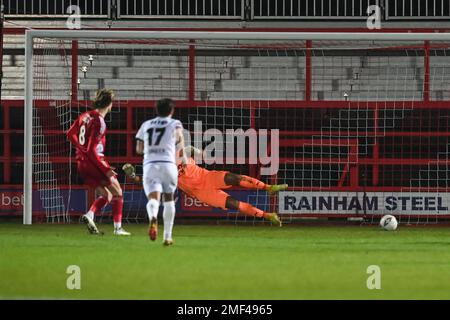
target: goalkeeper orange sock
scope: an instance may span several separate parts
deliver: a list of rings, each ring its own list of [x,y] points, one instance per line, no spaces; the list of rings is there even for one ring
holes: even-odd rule
[[[123,205],[123,197],[119,196],[121,197],[114,197],[112,200],[112,211],[114,223],[114,227],[117,228],[121,228],[122,217]]]
[[[267,185],[263,182],[259,180],[248,176],[242,175],[240,180],[239,185],[244,188],[253,189],[263,190],[266,189]]]
[[[91,219],[94,219],[94,215],[98,214],[101,209],[105,207],[108,203],[108,201],[105,197],[101,196],[95,200],[91,206],[87,214]]]
[[[257,217],[261,218],[263,217],[265,218],[268,214],[265,212],[247,203],[243,202],[240,201],[238,207],[239,212],[245,215]]]

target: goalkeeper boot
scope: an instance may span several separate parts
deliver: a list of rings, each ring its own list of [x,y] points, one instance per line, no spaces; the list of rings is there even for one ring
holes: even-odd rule
[[[121,227],[119,228],[115,228],[114,231],[114,235],[123,236],[130,236],[131,234]]]
[[[90,234],[98,235],[101,234],[92,218],[91,218],[86,214],[82,216],[81,220],[85,223]]]
[[[158,223],[156,218],[152,218],[150,224],[149,231],[148,229],[149,236],[152,241],[155,241],[157,237],[158,229]]]
[[[163,245],[166,246],[170,246],[174,244],[174,241],[171,239],[166,239],[165,241],[164,239]]]
[[[272,194],[277,193],[277,192],[286,190],[288,187],[288,185],[286,184],[282,184],[278,185],[271,185],[267,188],[267,192],[270,194]]]
[[[275,213],[271,213],[265,218],[274,224],[279,226],[280,227],[282,226],[282,222],[278,215]]]

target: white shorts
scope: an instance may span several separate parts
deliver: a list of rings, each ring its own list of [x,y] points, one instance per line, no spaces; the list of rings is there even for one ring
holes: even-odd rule
[[[144,165],[143,172],[143,184],[146,196],[153,192],[168,193],[174,193],[177,187],[178,179],[178,172],[177,167],[174,163],[156,162]]]

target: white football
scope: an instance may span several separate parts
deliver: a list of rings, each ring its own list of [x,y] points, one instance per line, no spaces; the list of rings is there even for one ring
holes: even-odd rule
[[[386,215],[381,218],[380,223],[381,228],[388,231],[393,231],[397,229],[398,223],[396,218],[392,215]]]

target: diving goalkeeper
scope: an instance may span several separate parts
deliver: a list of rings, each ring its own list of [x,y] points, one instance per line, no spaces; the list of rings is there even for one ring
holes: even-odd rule
[[[210,206],[227,210],[229,209],[236,210],[245,215],[266,219],[277,225],[282,226],[281,221],[276,213],[269,213],[255,207],[248,203],[237,200],[232,197],[224,191],[234,186],[238,186],[248,189],[264,190],[271,194],[284,190],[289,186],[287,184],[275,185],[270,185],[251,177],[236,174],[226,171],[213,171],[205,169],[197,165],[192,157],[193,154],[201,154],[201,151],[191,146],[187,146],[184,151],[188,157],[188,163],[184,168],[180,164],[178,167],[178,187],[187,194]],[[135,169],[132,165],[127,163],[123,167],[125,174],[136,182],[140,182],[140,178],[136,176]]]

